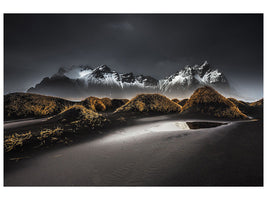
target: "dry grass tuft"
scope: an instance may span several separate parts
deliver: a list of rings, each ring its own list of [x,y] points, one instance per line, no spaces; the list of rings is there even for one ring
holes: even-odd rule
[[[32,138],[32,134],[30,130],[29,132],[22,134],[17,134],[17,133],[7,136],[5,136],[4,143],[4,148],[5,152],[9,152],[14,150],[18,148],[19,147],[21,147]]]
[[[40,136],[37,137],[37,139],[41,141],[41,144],[44,144],[49,141],[49,142],[51,141],[55,141],[59,140],[58,136],[59,138],[63,133],[63,129],[59,127],[57,127],[57,128],[53,130],[49,129],[45,129],[40,131]]]
[[[31,148],[37,148],[41,146],[46,145],[53,144],[59,142],[69,142],[70,140],[64,136],[62,127],[58,127],[54,129],[44,129],[40,131],[37,135],[33,135],[30,131],[26,133],[22,134],[18,134],[16,133],[5,137],[4,143],[5,151],[6,152],[22,150],[25,146],[27,146]]]

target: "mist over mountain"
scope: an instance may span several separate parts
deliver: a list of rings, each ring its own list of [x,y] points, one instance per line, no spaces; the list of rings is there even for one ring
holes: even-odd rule
[[[132,72],[120,73],[113,70],[108,66],[104,65],[94,68],[90,66],[77,66],[63,67],[59,68],[58,72],[50,77],[45,77],[41,82],[30,88],[27,92],[69,98],[83,98],[91,96],[118,98],[130,98],[140,93],[159,93],[171,97],[187,97],[192,94],[193,91],[199,87],[204,86],[211,86],[220,92],[226,95],[230,94],[234,95],[234,90],[230,85],[224,74],[217,69],[211,67],[209,63],[206,60],[203,64],[191,66],[187,65],[182,69],[174,73],[167,77],[158,80],[152,76],[140,74],[133,74]]]
[[[60,15],[54,14],[48,15],[6,14],[4,18],[4,47],[5,51],[4,58],[4,94],[15,92],[25,92],[31,87],[36,87],[45,77],[49,78],[58,71],[59,67],[64,66],[70,71],[65,74],[68,78],[76,80],[79,70],[73,70],[81,64],[86,64],[92,70],[102,64],[107,64],[111,71],[115,71],[119,74],[127,74],[121,79],[132,80],[130,72],[136,76],[140,74],[151,76],[159,80],[165,80],[161,83],[166,95],[172,94],[173,89],[166,80],[185,66],[189,64],[191,68],[205,60],[209,61],[218,72],[222,72],[230,83],[241,95],[234,97],[251,102],[263,98],[263,14],[257,14],[215,14],[149,14],[110,14],[102,15],[96,14],[80,15],[68,14]],[[72,98],[72,94],[83,94],[91,93],[79,86],[72,88],[77,83],[73,84],[71,80],[65,80],[69,86],[65,91],[59,91],[58,86],[51,88],[41,86],[33,92],[61,96]],[[189,95],[180,96],[176,95],[172,98],[188,98]],[[125,92],[119,91],[119,95],[123,96]],[[66,72],[63,67],[61,74]],[[55,78],[54,82],[61,81]],[[63,94],[57,94],[54,90]],[[127,94],[126,98],[132,96]]]
[[[211,86],[217,90],[225,94],[233,94],[234,90],[230,86],[228,81],[224,74],[217,69],[213,69],[206,60],[203,64],[191,66],[187,65],[181,70],[173,74],[166,78],[159,81],[160,82],[159,86],[160,90],[164,94],[168,96],[174,96],[178,94],[183,94],[188,97],[194,90],[201,86]]]

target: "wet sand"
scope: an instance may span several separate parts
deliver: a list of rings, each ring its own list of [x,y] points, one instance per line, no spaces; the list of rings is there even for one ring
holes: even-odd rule
[[[259,186],[263,184],[263,140],[262,121],[231,122],[225,125],[217,127],[191,130],[185,126],[185,122],[194,120],[173,120],[166,116],[136,119],[135,125],[111,130],[105,136],[67,147],[52,150],[29,159],[25,159],[14,163],[11,171],[5,167],[4,185],[9,186],[16,186],[20,185],[31,186],[53,186],[57,185],[68,186],[72,185],[79,186],[180,186],[238,186],[255,185]]]

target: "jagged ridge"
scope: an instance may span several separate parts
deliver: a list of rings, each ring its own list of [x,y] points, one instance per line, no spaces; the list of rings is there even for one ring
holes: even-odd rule
[[[216,69],[212,69],[208,63],[204,62],[202,65],[188,66],[172,75],[164,79],[158,80],[150,76],[141,75],[137,75],[130,73],[121,74],[115,71],[111,70],[108,66],[104,65],[98,67],[94,69],[88,66],[79,66],[77,67],[73,66],[59,69],[59,71],[50,78],[46,77],[38,84],[34,88],[30,88],[28,92],[45,94],[69,98],[74,96],[78,97],[93,96],[105,96],[119,98],[134,96],[139,93],[160,93],[166,95],[175,97],[178,93],[186,96],[200,86],[208,85],[220,90],[222,89],[226,91],[230,90],[229,84],[225,76]]]

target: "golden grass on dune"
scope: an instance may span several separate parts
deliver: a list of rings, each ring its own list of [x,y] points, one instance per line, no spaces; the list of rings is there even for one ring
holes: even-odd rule
[[[257,101],[250,103],[238,100],[234,98],[227,98],[231,101],[238,107],[240,111],[247,115],[257,117],[261,117],[261,116],[263,112],[263,99],[261,99]]]
[[[113,111],[119,107],[123,105],[130,100],[126,99],[111,99],[106,97],[101,99],[96,97],[89,97],[82,101],[82,106],[83,104],[86,108],[91,109],[96,112]]]
[[[26,93],[10,93],[12,94],[5,95],[4,98],[4,110],[5,120],[8,119],[26,118],[29,117],[40,117],[52,115],[59,113],[66,105],[70,105],[73,104],[73,103],[64,99],[48,96],[34,94]]]
[[[29,141],[32,137],[32,134],[30,130],[29,132],[22,134],[17,134],[17,133],[7,136],[5,136],[4,143],[4,148],[5,152],[9,152],[19,147],[21,147],[23,146],[25,142]]]
[[[89,109],[90,109],[96,112],[103,111],[107,110],[106,109],[106,106],[105,105],[100,98],[94,97],[90,96],[92,97],[89,97],[82,101],[82,105]]]
[[[57,115],[50,120],[52,120],[56,121],[64,125],[67,125],[71,126],[76,130],[80,128],[84,128],[86,127],[90,129],[94,129],[98,127],[102,127],[107,121],[107,119],[100,114],[97,113],[90,109],[88,109],[81,105],[74,105],[72,106],[67,108]]]
[[[21,134],[15,133],[9,136],[5,136],[4,143],[4,148],[5,152],[17,151],[21,151],[26,146],[30,147],[31,148],[35,148],[48,144],[52,144],[62,141],[60,142],[65,142],[66,138],[63,134],[63,129],[60,127],[55,127],[57,128],[53,129],[48,128],[40,130],[39,132],[34,134],[30,131],[29,131],[25,133],[19,133]]]
[[[64,130],[60,127],[58,127],[54,129],[45,129],[40,131],[40,135],[36,138],[39,140],[43,142],[44,141],[49,140],[47,139],[51,140],[55,140],[59,139],[57,137],[62,135],[63,131]]]
[[[101,100],[105,106],[106,107],[105,111],[113,111],[117,109],[119,107],[123,105],[129,101],[128,99],[112,99],[105,97],[107,98],[102,98]]]
[[[239,110],[245,114],[247,114],[251,112],[251,107],[249,103],[235,99],[236,98],[228,98],[228,100],[229,100],[235,104],[239,109]]]
[[[199,114],[207,115],[216,117],[220,118],[241,119],[247,119],[248,117],[238,109],[238,108],[234,103],[223,96],[217,92],[217,91],[210,87],[206,86],[199,88],[193,93],[193,94],[183,107],[183,113],[185,114],[189,113],[194,114],[198,113]]]
[[[263,107],[263,99],[260,99],[260,100],[250,103],[249,105],[253,107]]]
[[[235,105],[241,105],[245,106],[249,104],[243,101],[241,101],[231,97],[232,98],[228,98],[228,100],[232,101]]]
[[[105,110],[109,110],[112,109],[112,100],[110,98],[104,97],[106,98],[101,98],[102,103],[105,105]]]
[[[48,96],[29,93],[12,93],[4,96],[4,114],[5,120],[28,118],[32,117],[37,118],[51,116],[59,113],[67,107],[73,106],[75,104],[79,104],[84,106],[88,109],[90,109],[96,112],[113,111],[124,104],[129,100],[125,99],[116,99],[102,98],[102,99],[95,97],[89,97],[81,102],[73,102],[63,99],[55,97]]]
[[[163,113],[180,112],[181,110],[181,106],[175,103],[166,97],[162,95],[158,94],[141,94],[139,95],[138,95],[122,106],[115,111],[116,113],[121,112],[154,112]]]

